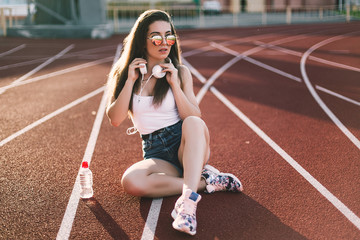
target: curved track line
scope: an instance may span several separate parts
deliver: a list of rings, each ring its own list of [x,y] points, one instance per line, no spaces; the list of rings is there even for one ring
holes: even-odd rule
[[[277,144],[265,133],[233,104],[222,94],[214,87],[210,87],[210,91],[222,102],[236,115],[251,129],[272,148],[290,165],[305,179],[323,196],[336,208],[353,224],[360,230],[360,218],[353,212],[335,196],[298,163],[286,152]],[[190,64],[189,69],[194,69]]]
[[[309,56],[309,59],[314,61],[318,62],[332,66],[358,72],[360,72],[360,68],[355,67],[343,64],[336,62],[331,61],[313,56]],[[259,46],[266,48],[271,49],[295,56],[302,57],[302,53],[297,51],[292,50],[282,47],[277,46],[275,45],[264,43],[260,41],[253,42]]]
[[[360,230],[360,218],[353,212],[335,196],[298,163],[287,153],[267,135],[244,114],[237,108],[214,87],[210,87],[210,91],[234,113],[250,128],[272,148],[290,165],[303,177],[322,195],[334,206],[353,224]]]
[[[333,113],[322,100],[317,93],[311,83],[307,75],[305,67],[306,61],[312,52],[316,50],[318,48],[323,46],[327,44],[344,38],[348,36],[346,35],[340,35],[322,41],[314,45],[306,51],[303,55],[301,59],[300,67],[302,76],[305,83],[308,89],[315,100],[323,110],[336,125],[349,139],[352,143],[353,142],[356,147],[360,150],[360,142],[345,126]]]

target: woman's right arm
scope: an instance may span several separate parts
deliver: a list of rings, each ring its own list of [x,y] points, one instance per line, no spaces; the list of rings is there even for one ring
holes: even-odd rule
[[[141,67],[140,64],[144,63],[144,64],[148,63],[144,59],[140,58],[135,58],[129,66],[128,71],[128,77],[123,88],[120,93],[117,99],[112,98],[108,106],[107,105],[106,113],[112,125],[117,127],[123,122],[128,115],[129,106],[133,88],[134,85],[139,76],[139,71],[136,71],[137,68]]]
[[[117,99],[112,98],[111,101],[107,107],[106,112],[106,113],[112,125],[116,127],[120,125],[125,119],[128,115],[129,105],[133,87],[134,83],[135,82],[131,80],[127,80],[124,86]]]

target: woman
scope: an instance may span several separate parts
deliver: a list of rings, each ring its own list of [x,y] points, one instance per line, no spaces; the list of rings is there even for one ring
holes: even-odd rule
[[[210,155],[208,128],[201,118],[201,113],[193,91],[193,82],[191,74],[187,67],[181,64],[180,48],[177,36],[169,15],[165,11],[155,10],[149,10],[140,15],[131,31],[124,41],[124,45],[121,57],[113,67],[109,75],[108,87],[109,97],[106,113],[113,126],[119,126],[128,115],[132,120],[135,131],[139,131],[142,138],[144,160],[138,162],[127,169],[122,178],[122,184],[125,192],[135,196],[160,197],[181,194],[175,205],[172,215],[174,219],[173,227],[178,230],[192,235],[196,234],[196,206],[202,197],[196,192],[201,191],[213,192],[218,191],[229,191],[238,192],[242,191],[242,185],[234,175],[221,173],[216,169],[206,164]]]

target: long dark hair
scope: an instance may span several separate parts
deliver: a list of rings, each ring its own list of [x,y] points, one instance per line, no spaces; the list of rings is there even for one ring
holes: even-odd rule
[[[128,76],[128,68],[130,63],[136,58],[142,58],[147,55],[145,47],[149,25],[156,21],[165,21],[170,23],[172,33],[176,35],[176,31],[169,15],[169,14],[164,11],[158,10],[148,10],[140,15],[129,34],[124,40],[121,56],[117,62],[114,65],[109,75],[108,84],[107,84],[109,100],[117,98],[124,86]],[[153,104],[158,105],[161,103],[170,87],[165,77],[156,81],[153,94],[154,95]],[[172,46],[168,57],[169,57],[176,68],[181,64],[181,58],[180,56],[181,52],[178,37],[176,43]],[[132,94],[139,89],[140,85],[139,79],[135,82]],[[130,113],[132,110],[132,96],[131,98],[129,107]]]

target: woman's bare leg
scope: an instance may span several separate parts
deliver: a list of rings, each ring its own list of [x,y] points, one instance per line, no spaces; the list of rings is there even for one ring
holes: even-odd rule
[[[189,117],[184,120],[182,127],[182,137],[181,144],[179,150],[179,157],[180,161],[183,165],[184,171],[184,182],[183,189],[190,189],[196,193],[199,189],[204,189],[206,185],[205,181],[199,181],[201,178],[201,172],[209,157],[210,149],[209,145],[210,139],[208,129],[204,121],[197,117]]]
[[[125,192],[135,196],[152,197],[162,197],[181,194],[184,182],[184,179],[180,177],[178,172],[176,168],[171,164],[163,160],[155,159],[148,159],[136,163],[126,170],[122,178],[122,184],[124,188]],[[199,192],[205,189],[206,184],[204,180],[202,180],[202,184],[199,185]],[[198,183],[200,180],[199,176]]]

